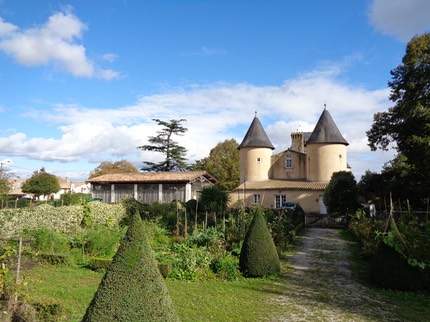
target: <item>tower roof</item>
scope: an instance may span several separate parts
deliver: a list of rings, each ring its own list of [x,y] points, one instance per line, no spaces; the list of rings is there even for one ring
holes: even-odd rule
[[[257,116],[255,116],[242,142],[239,146],[239,149],[247,147],[260,147],[269,148],[273,150],[274,148],[262,126]]]
[[[342,135],[337,127],[330,114],[325,108],[319,119],[312,133],[307,142],[307,144],[317,144],[328,143],[349,145],[349,144]]]

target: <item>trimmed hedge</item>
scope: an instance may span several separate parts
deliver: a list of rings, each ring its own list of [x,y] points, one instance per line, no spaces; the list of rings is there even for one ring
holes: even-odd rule
[[[261,208],[257,208],[254,212],[255,212],[251,223],[246,234],[241,250],[239,264],[240,269],[243,275],[249,277],[259,277],[278,274],[280,271],[280,263],[277,251],[273,240],[269,231]]]
[[[139,213],[135,213],[132,218],[131,223],[121,244],[102,280],[97,291],[84,316],[82,321],[179,321],[167,290],[152,253],[152,250],[147,240]]]

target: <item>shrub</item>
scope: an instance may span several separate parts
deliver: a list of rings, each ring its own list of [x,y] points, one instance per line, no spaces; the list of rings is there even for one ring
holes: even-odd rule
[[[167,290],[152,253],[151,248],[146,238],[142,222],[138,213],[135,213],[125,236],[109,268],[106,272],[84,316],[82,321],[179,321]]]
[[[84,246],[86,254],[94,257],[102,257],[106,258],[113,257],[117,250],[123,236],[123,232],[117,229],[113,230],[103,226],[100,226],[88,231],[84,237],[84,239],[86,242]]]
[[[66,206],[73,205],[79,205],[83,202],[89,198],[91,198],[91,194],[79,193],[74,193],[68,192],[66,193],[61,195],[60,198],[62,202],[62,205]]]
[[[70,263],[70,260],[68,255],[64,254],[50,254],[42,253],[41,255],[40,253],[39,261],[45,263],[52,265],[57,265],[66,264],[66,265]]]
[[[67,253],[70,249],[69,239],[64,235],[60,233],[54,231],[47,228],[42,228],[27,232],[33,239],[34,237],[34,242],[32,243],[32,247],[34,250],[50,254]]]
[[[112,262],[112,259],[104,258],[90,258],[89,263],[88,261],[88,266],[91,270],[96,271],[105,271],[109,267]]]
[[[194,281],[204,279],[211,275],[210,265],[213,259],[210,253],[208,252],[206,247],[201,247],[189,246],[185,243],[176,243],[173,250],[176,253],[172,260],[172,271],[169,276],[174,279],[183,280],[187,280]]]
[[[42,321],[56,321],[60,320],[60,317],[64,310],[63,306],[55,300],[47,299],[48,300],[33,302],[31,304],[32,306],[36,311],[41,322]]]
[[[217,275],[219,277],[223,279],[230,280],[235,280],[241,277],[241,275],[239,269],[239,262],[238,258],[234,256],[230,253],[226,252],[224,256],[214,263],[213,268],[214,266],[214,271]]]
[[[241,251],[239,264],[242,274],[248,277],[258,277],[277,274],[280,272],[280,263],[276,248],[263,215],[263,210],[257,207],[254,211],[254,216],[246,234]]]

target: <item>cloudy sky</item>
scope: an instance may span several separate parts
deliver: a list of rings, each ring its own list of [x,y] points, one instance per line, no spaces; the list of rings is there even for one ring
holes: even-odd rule
[[[240,143],[256,112],[278,152],[290,147],[290,131],[311,131],[326,105],[345,138],[349,141],[348,160],[357,179],[367,170],[380,171],[384,163],[393,157],[393,152],[371,152],[367,145],[366,131],[370,128],[374,113],[390,107],[388,82],[391,70],[401,63],[406,44],[413,36],[430,30],[430,0],[373,0],[357,1],[281,0],[277,1],[237,0],[152,1],[134,0],[86,0],[54,1],[0,0],[0,163],[16,175],[26,178],[42,166],[49,172],[74,180],[86,179],[89,173],[103,161],[128,160],[140,168],[143,160],[157,161],[162,156],[139,150],[158,129],[152,119],[157,118],[165,120],[184,118],[188,133],[176,139],[187,148],[190,162],[205,157],[218,142],[234,138]]]

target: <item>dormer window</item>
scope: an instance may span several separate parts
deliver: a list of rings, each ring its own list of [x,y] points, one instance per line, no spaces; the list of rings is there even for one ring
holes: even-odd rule
[[[292,168],[293,166],[292,161],[292,159],[291,155],[286,155],[284,160],[285,164],[285,168]]]

